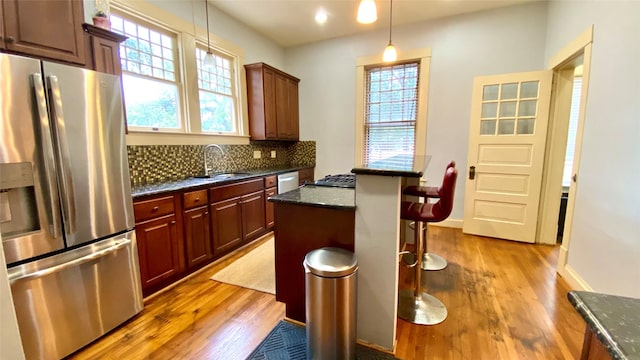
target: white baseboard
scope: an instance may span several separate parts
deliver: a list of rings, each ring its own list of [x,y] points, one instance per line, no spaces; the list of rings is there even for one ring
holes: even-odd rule
[[[588,291],[592,292],[593,290],[577,273],[577,272],[568,265],[565,265],[564,268],[559,268],[558,272],[560,275],[567,283],[572,290],[583,291]]]
[[[463,220],[461,219],[446,219],[446,220],[439,222],[429,223],[429,226],[436,226],[453,228],[457,228],[462,229],[463,227]]]

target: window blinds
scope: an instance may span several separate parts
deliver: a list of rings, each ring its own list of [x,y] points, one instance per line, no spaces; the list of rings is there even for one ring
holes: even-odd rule
[[[364,133],[365,139],[364,164],[368,165],[372,162],[398,155],[414,155],[418,97],[419,61],[413,61],[407,63],[384,66],[374,66],[366,68]]]

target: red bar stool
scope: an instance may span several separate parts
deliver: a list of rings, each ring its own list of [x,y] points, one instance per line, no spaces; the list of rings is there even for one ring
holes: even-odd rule
[[[400,318],[416,324],[425,325],[435,325],[445,320],[447,316],[447,310],[445,305],[435,297],[422,291],[422,264],[423,247],[422,249],[424,231],[414,231],[417,263],[415,267],[415,286],[413,290],[403,290],[399,292],[398,315]],[[418,230],[425,223],[443,221],[449,216],[452,210],[457,174],[455,167],[451,167],[446,170],[442,185],[439,192],[439,200],[434,203],[419,203],[403,201],[401,205],[401,219],[415,221]]]
[[[423,252],[421,266],[422,270],[443,270],[447,265],[447,261],[442,257],[436,254],[428,252],[427,247],[427,227],[425,222],[422,230],[424,233],[422,238],[423,240]],[[405,195],[415,196],[424,198],[425,204],[429,198],[440,198],[441,196],[442,187],[432,186],[408,186],[404,188],[403,193]],[[456,163],[453,160],[447,165],[446,170],[450,168],[455,168]]]

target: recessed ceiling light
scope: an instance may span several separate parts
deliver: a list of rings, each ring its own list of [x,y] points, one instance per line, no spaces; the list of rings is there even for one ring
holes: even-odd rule
[[[316,12],[315,19],[316,23],[320,24],[318,25],[322,25],[327,22],[328,17],[326,12],[324,9],[320,9]]]

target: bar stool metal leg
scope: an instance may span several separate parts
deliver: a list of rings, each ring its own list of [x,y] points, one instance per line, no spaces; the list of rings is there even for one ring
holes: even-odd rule
[[[417,256],[417,266],[415,266],[415,285],[414,290],[403,290],[399,292],[398,315],[400,318],[415,324],[424,325],[434,325],[440,323],[445,320],[448,314],[446,307],[442,302],[435,297],[422,291],[422,261],[421,256]],[[415,236],[416,252],[418,254],[422,253],[423,238],[423,231],[414,231]],[[416,222],[416,226],[421,226],[422,222]]]
[[[423,229],[423,237],[422,235],[423,243],[423,248],[421,268],[423,270],[435,271],[444,269],[447,265],[447,261],[442,257],[436,254],[428,252],[427,245],[427,222],[422,223]]]

